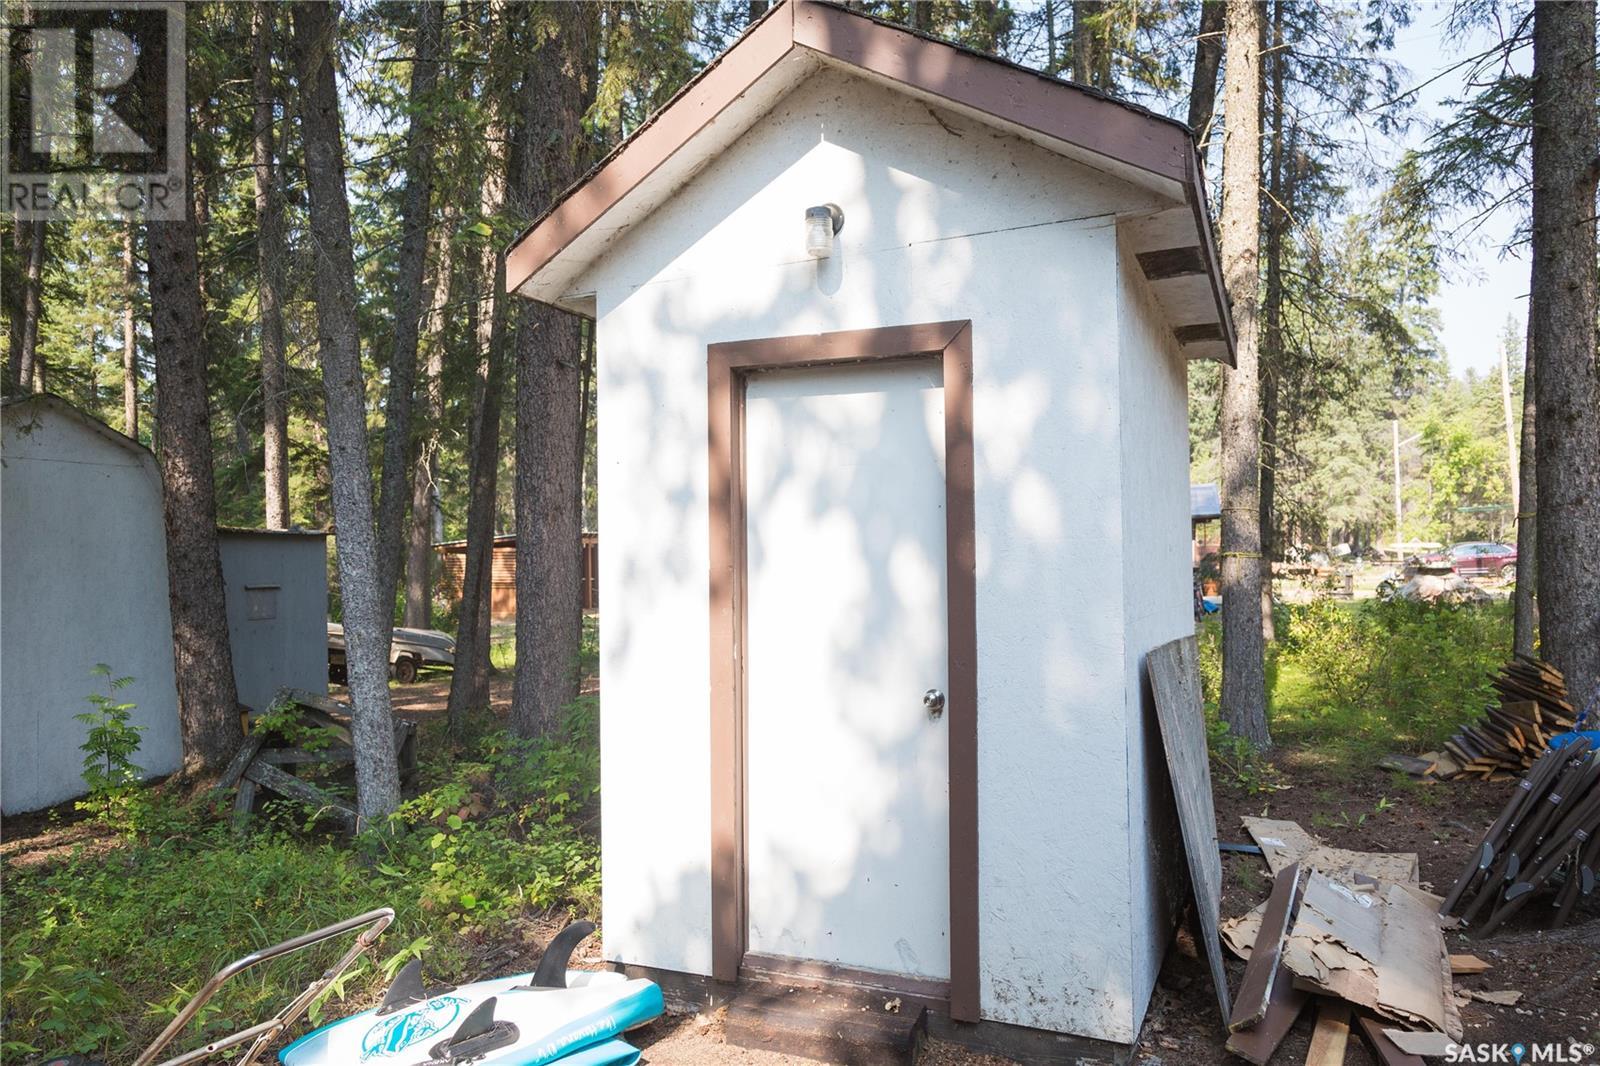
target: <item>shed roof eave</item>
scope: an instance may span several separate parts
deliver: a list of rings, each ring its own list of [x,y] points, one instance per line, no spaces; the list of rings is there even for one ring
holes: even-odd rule
[[[1207,207],[1203,173],[1190,130],[1181,122],[1093,90],[821,0],[787,0],[773,8],[521,233],[507,250],[507,291],[591,317],[593,306],[583,275],[619,231],[650,213],[698,170],[686,152],[711,128],[720,134],[700,142],[701,157],[711,157],[728,143],[730,130],[752,126],[779,94],[766,80],[785,90],[822,64],[856,71],[910,93],[933,98],[1065,156],[1125,179],[1132,174],[1170,190],[1175,201],[1189,204],[1215,307],[1218,336],[1203,357],[1221,349],[1232,366],[1235,337]]]

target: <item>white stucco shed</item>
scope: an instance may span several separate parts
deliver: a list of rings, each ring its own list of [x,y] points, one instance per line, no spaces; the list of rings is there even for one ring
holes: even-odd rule
[[[919,994],[964,1023],[998,1023],[1125,1044],[1136,1038],[1175,919],[1184,866],[1142,664],[1147,650],[1191,631],[1186,359],[1231,359],[1232,337],[1192,137],[1181,123],[825,3],[780,4],[518,239],[507,259],[511,290],[593,317],[597,323],[602,647],[603,934],[607,958],[660,974],[732,980],[757,972],[804,973]],[[843,219],[828,249],[808,248],[807,210],[831,205]]]
[[[72,717],[92,709],[86,695],[105,690],[105,679],[90,675],[99,662],[134,681],[116,696],[137,705],[131,721],[145,730],[134,761],[153,776],[173,772],[181,762],[160,477],[152,452],[55,396],[41,394],[5,401],[0,439],[0,724],[0,805],[8,813],[36,810],[83,794],[81,744],[89,728]]]
[[[160,470],[153,452],[53,394],[37,394],[5,400],[0,435],[0,806],[7,814],[36,810],[83,795],[81,744],[89,727],[73,718],[91,709],[87,695],[106,691],[106,679],[90,673],[100,663],[134,682],[117,693],[118,701],[137,705],[130,720],[144,731],[133,761],[150,777],[176,771],[182,761]],[[318,531],[218,530],[234,674],[241,704],[263,711],[284,686],[325,694],[327,681],[326,533]]]

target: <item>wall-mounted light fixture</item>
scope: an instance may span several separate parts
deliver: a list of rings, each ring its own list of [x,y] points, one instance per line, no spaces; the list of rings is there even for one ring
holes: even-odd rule
[[[826,259],[833,253],[834,235],[841,230],[844,223],[844,213],[837,204],[828,203],[823,205],[807,208],[805,212],[805,249],[808,255],[816,259]]]

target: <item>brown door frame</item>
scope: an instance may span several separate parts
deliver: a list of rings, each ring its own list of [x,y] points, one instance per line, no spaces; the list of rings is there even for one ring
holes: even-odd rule
[[[964,320],[722,343],[708,345],[708,443],[709,447],[712,908],[713,977],[722,982],[736,982],[747,948],[745,801],[745,545],[744,426],[745,382],[752,372],[783,368],[826,367],[915,358],[939,358],[944,378],[948,661],[950,920],[950,1013],[957,1021],[979,1021],[977,723],[971,323]]]

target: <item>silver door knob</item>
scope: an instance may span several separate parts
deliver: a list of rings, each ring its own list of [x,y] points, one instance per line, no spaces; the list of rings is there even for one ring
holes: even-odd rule
[[[937,719],[941,716],[945,706],[946,698],[943,692],[937,689],[929,689],[924,693],[923,702],[931,718]]]

